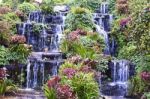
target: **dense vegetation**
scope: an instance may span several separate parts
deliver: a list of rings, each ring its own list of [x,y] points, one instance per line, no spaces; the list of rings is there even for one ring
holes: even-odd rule
[[[64,4],[68,5],[72,9],[67,13],[66,25],[64,33],[64,37],[60,46],[61,51],[67,55],[67,58],[64,63],[59,70],[58,76],[50,78],[44,86],[44,92],[48,99],[96,99],[100,98],[99,91],[98,79],[101,73],[105,73],[108,67],[108,62],[111,61],[112,57],[103,55],[103,51],[105,46],[104,42],[104,38],[97,33],[94,29],[95,28],[95,24],[92,19],[92,13],[100,6],[101,2],[106,0],[44,0],[42,4],[38,5],[39,4],[34,3],[34,0],[4,0],[0,5],[0,94],[5,94],[6,92],[10,92],[15,91],[17,86],[21,83],[19,80],[20,74],[18,68],[18,64],[26,64],[27,58],[31,51],[30,46],[26,44],[26,38],[23,36],[19,36],[16,31],[16,23],[21,22],[27,19],[28,14],[33,11],[41,9],[45,14],[53,14],[53,7],[56,5],[60,5]],[[115,58],[120,59],[126,59],[132,61],[136,66],[136,73],[130,80],[131,85],[130,90],[130,95],[143,95],[149,99],[150,95],[150,30],[150,11],[149,0],[109,0],[109,11],[114,14],[114,19],[110,36],[115,38],[118,46],[117,49],[117,53],[115,54]],[[16,68],[12,74],[14,79],[7,79],[5,69],[3,69],[6,65],[10,65]]]

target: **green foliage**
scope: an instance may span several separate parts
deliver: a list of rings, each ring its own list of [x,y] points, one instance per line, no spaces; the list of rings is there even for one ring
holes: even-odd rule
[[[17,45],[12,45],[10,48],[10,52],[8,56],[10,56],[7,58],[11,61],[18,61],[20,63],[26,63],[26,60],[30,52],[30,50],[28,48],[23,45],[25,44],[15,44]]]
[[[98,85],[95,81],[93,77],[93,74],[91,73],[85,74],[81,72],[82,73],[78,73],[73,77],[71,83],[72,81],[71,85],[74,91],[77,93],[78,99],[98,99],[99,95],[99,90]]]
[[[132,14],[136,12],[141,12],[143,9],[144,8],[149,5],[149,0],[128,0],[129,8],[129,9],[131,13]]]
[[[67,53],[68,56],[73,55],[79,55],[83,58],[95,59],[96,58],[96,54],[101,54],[103,49],[104,49],[104,41],[102,37],[96,33],[92,33],[90,34],[89,34],[85,36],[81,36],[76,40],[72,41],[68,39],[68,35],[66,38],[64,38],[61,44],[61,51],[65,53]],[[71,33],[74,34],[74,32]],[[73,36],[75,35],[70,35]]]
[[[39,34],[43,28],[42,24],[33,24],[33,32],[37,34]]]
[[[92,20],[92,16],[88,11],[87,9],[79,7],[75,8],[72,8],[71,12],[67,15],[66,22],[66,28],[70,30],[70,31],[78,29],[80,29],[84,30],[89,31],[93,30],[94,26],[94,24]]]
[[[131,59],[136,65],[136,72],[139,73],[143,72],[144,71],[148,71],[149,73],[150,69],[150,55],[138,55],[131,57]]]
[[[149,29],[150,25],[149,23],[150,17],[150,13],[148,12],[144,12],[144,9],[143,12],[139,13],[136,13],[134,16],[133,21],[129,28],[128,32],[130,33],[131,40],[134,41],[135,41],[135,43],[137,46],[138,50],[142,53],[149,53],[150,51],[150,42],[146,42],[149,41],[150,41],[150,35],[149,37],[150,33],[149,35],[150,27]]]
[[[54,89],[52,87],[50,90],[46,84],[44,87],[44,93],[47,98],[48,99],[56,99],[56,93]]]
[[[72,1],[70,5],[76,7],[81,7],[86,8],[94,12],[97,8],[99,8],[102,1],[103,0],[72,0]]]
[[[130,59],[132,55],[133,56],[135,54],[137,47],[133,44],[127,44],[127,46],[123,46],[123,48],[121,48],[118,54],[118,56],[120,59],[125,58],[126,59]]]
[[[115,5],[116,7],[115,3],[116,5],[116,0],[109,0],[109,10],[112,14],[115,10]]]
[[[150,92],[146,92],[145,91],[144,96],[146,96],[147,99],[150,99]]]
[[[137,75],[131,79],[130,82],[131,82],[130,87],[130,91],[129,89],[130,94],[135,95],[137,95],[141,93],[146,91],[147,89],[148,91],[148,88],[146,84],[144,83],[140,77],[140,75]]]
[[[0,66],[3,65],[1,66],[8,64],[7,56],[8,52],[8,48],[7,50],[4,46],[0,46]]]
[[[11,26],[11,28],[10,28],[12,32],[12,33],[16,33],[16,23],[19,22],[20,22],[20,20],[18,16],[13,12],[5,14],[2,16],[2,20],[8,22]]]
[[[18,9],[23,12],[23,13],[28,14],[33,11],[37,10],[39,8],[36,8],[33,4],[26,2],[23,3],[18,5]]]
[[[96,71],[105,73],[105,72],[108,68],[108,64],[111,59],[111,56],[105,56],[107,57],[100,55],[98,55],[95,60],[97,61],[96,70]]]
[[[11,23],[11,22],[15,23],[14,22],[20,21],[20,20],[15,13],[12,12],[10,13],[5,14],[1,17],[3,17],[3,20],[5,20]]]
[[[55,0],[44,0],[41,6],[42,11],[47,14],[53,13],[54,1]]]
[[[15,86],[11,80],[5,79],[7,80],[3,80],[1,81],[0,79],[0,95],[2,95],[6,93],[7,92],[13,92],[17,90],[16,84]]]

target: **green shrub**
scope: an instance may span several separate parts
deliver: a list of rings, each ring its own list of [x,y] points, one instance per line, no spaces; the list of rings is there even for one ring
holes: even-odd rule
[[[52,0],[47,0],[43,1],[43,2],[41,6],[42,11],[47,14],[52,14],[53,13],[54,1]]]
[[[94,77],[92,73],[85,74],[81,72],[82,73],[76,73],[76,75],[72,78],[71,83],[72,81],[71,85],[73,89],[76,93],[78,97],[78,99],[98,99],[99,97],[99,90],[98,85],[94,79]]]
[[[71,12],[67,15],[66,22],[66,28],[70,30],[71,31],[78,29],[84,30],[87,31],[92,31],[95,26],[93,21],[92,20],[92,16],[88,11],[87,9],[79,7],[75,8],[72,8]]]
[[[0,46],[0,66],[4,66],[4,65],[8,64],[7,53],[8,55],[8,48],[7,50],[4,46]]]
[[[0,95],[2,95],[8,92],[15,92],[17,89],[16,85],[14,85],[12,81],[7,79],[5,80],[0,80]]]
[[[70,2],[70,4],[71,6],[80,7],[86,8],[94,12],[97,8],[99,8],[102,1],[103,0],[72,0],[72,2]]]
[[[23,13],[28,14],[33,11],[37,10],[39,8],[36,8],[33,4],[25,2],[23,3],[19,5],[18,4],[18,9],[23,12]]]
[[[56,99],[56,93],[54,89],[55,88],[51,88],[51,90],[46,84],[44,87],[44,93],[47,98],[48,99]]]
[[[27,58],[30,53],[30,49],[29,49],[23,44],[14,44],[16,45],[11,45],[10,49],[9,47],[10,52],[8,56],[8,58],[10,61],[14,61],[15,62],[16,61],[20,63],[26,63]]]
[[[131,83],[129,88],[131,88],[129,90],[130,94],[135,95],[137,95],[144,92],[148,90],[148,88],[146,84],[145,84],[143,80],[142,82],[142,78],[141,80],[140,75],[137,75],[130,80]]]
[[[5,14],[3,14],[2,19],[2,20],[8,22],[11,27],[10,29],[12,33],[16,33],[17,29],[16,31],[16,23],[21,21],[17,15],[13,12]]]

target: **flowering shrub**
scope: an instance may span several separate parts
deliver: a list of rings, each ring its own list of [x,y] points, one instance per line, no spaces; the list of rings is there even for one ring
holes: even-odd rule
[[[124,18],[120,20],[120,27],[123,28],[130,22],[131,18],[129,16],[128,18]]]
[[[94,71],[90,68],[92,67],[87,66],[83,66],[78,70],[85,73],[87,73]]]
[[[70,87],[71,86],[65,85],[58,85],[56,89],[57,97],[57,99],[76,99],[75,95],[73,91]]]
[[[81,56],[72,56],[72,57],[67,59],[68,61],[74,64],[77,64],[81,62],[82,60]]]
[[[47,85],[49,89],[54,88],[56,87],[60,80],[61,80],[59,76],[56,76],[52,78],[53,79],[48,80]]]
[[[24,13],[22,11],[18,10],[15,11],[15,12],[18,17],[20,17],[24,16]]]
[[[3,6],[5,7],[0,7],[0,14],[8,14],[6,13],[11,12],[11,9],[8,7]]]
[[[63,70],[64,76],[65,74],[68,78],[72,78],[75,74],[77,71],[75,69],[71,68],[66,68]]]
[[[6,70],[4,68],[0,68],[0,80],[4,79],[6,76]]]
[[[117,6],[116,4],[117,8],[117,9],[120,14],[124,14],[128,13],[128,5],[127,1],[129,0],[117,0]]]
[[[83,65],[86,65],[92,68],[93,69],[95,69],[97,64],[97,62],[93,60],[89,59],[85,59],[84,61],[83,59]]]
[[[26,38],[23,36],[17,35],[15,35],[11,37],[11,43],[18,44],[22,44],[26,42]]]
[[[68,36],[71,41],[73,41],[79,39],[80,35],[87,35],[87,32],[80,29],[77,29],[77,30],[70,33],[69,34]]]
[[[140,75],[142,80],[150,82],[150,72],[141,72],[141,74]]]

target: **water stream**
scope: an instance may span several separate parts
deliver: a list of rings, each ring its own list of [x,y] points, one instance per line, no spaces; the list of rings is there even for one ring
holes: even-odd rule
[[[62,33],[64,29],[66,16],[66,12],[61,12],[59,8],[57,8],[57,12],[56,13],[52,15],[48,14],[45,14],[40,11],[36,11],[29,13],[28,19],[25,22],[17,24],[17,30],[19,34],[19,35],[23,35],[25,36],[27,40],[27,44],[32,45],[33,51],[30,56],[28,60],[26,71],[27,71],[26,78],[26,88],[29,89],[34,89],[41,88],[47,79],[51,76],[57,75],[57,72],[60,65],[63,61],[62,58],[62,54],[59,50],[59,46],[61,39],[63,35]]]
[[[128,91],[127,92],[128,86],[128,81],[131,76],[134,75],[134,65],[130,62],[126,60],[113,60],[111,63],[111,65],[109,67],[111,75],[111,79],[113,80],[107,82],[105,81],[101,81],[100,85],[101,87],[101,94],[105,96],[124,96],[126,95]],[[116,50],[116,46],[117,46],[114,38],[111,38],[109,34],[111,29],[111,25],[113,21],[113,15],[109,13],[108,8],[109,6],[107,2],[103,2],[97,13],[94,13],[93,16],[94,21],[96,24],[96,29],[98,33],[104,37],[105,46],[104,53],[106,55],[111,55],[111,56],[115,55]]]

